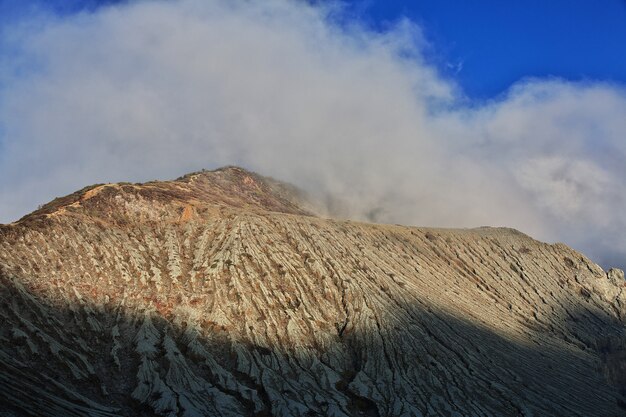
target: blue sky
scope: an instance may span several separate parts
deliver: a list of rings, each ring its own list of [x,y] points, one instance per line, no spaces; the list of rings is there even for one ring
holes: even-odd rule
[[[430,0],[414,1],[392,0],[349,0],[345,2],[349,13],[376,30],[385,30],[402,18],[407,18],[419,24],[432,47],[425,51],[428,59],[438,67],[442,74],[456,81],[471,99],[485,99],[499,95],[517,81],[529,77],[558,77],[576,81],[596,80],[626,83],[626,0],[604,0],[599,2],[588,0],[508,0]],[[100,6],[126,2],[118,0],[0,0],[0,22],[6,23],[37,11],[46,10],[65,15],[84,10],[94,10]]]
[[[110,4],[123,3],[123,1],[117,0],[24,0],[0,0],[0,12],[3,22],[30,14],[34,12],[45,10],[61,15],[65,15],[86,10],[94,10],[101,6]]]
[[[499,94],[516,81],[525,77],[561,77],[571,80],[586,80],[590,79],[626,82],[626,2],[622,0],[593,1],[589,0],[473,0],[439,0],[413,1],[387,0],[383,1],[349,1],[353,10],[372,26],[381,29],[403,15],[421,25],[427,39],[433,44],[433,58],[444,71],[449,63],[448,74],[456,79],[470,97],[483,98]]]

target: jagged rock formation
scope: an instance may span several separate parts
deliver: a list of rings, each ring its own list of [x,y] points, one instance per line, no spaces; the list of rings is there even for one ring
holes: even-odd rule
[[[0,411],[3,416],[209,416],[264,415],[287,416],[626,416],[626,298],[622,271],[605,271],[563,244],[547,245],[511,229],[440,230],[329,220],[311,215],[294,189],[235,167],[193,174],[171,182],[99,185],[56,200],[16,223],[0,227]]]

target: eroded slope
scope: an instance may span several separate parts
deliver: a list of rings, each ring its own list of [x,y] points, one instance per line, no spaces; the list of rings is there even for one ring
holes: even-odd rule
[[[606,273],[583,256],[563,245],[546,245],[510,229],[441,230],[367,224],[316,218],[300,208],[293,190],[237,168],[185,177],[177,182],[136,185],[106,185],[82,191],[2,229],[0,240],[0,403],[18,415],[148,415],[171,416],[233,415],[416,416],[439,415],[545,415],[624,416],[625,314],[624,278],[617,270]]]

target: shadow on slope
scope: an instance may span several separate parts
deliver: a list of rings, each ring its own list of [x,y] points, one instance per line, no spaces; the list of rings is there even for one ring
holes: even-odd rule
[[[301,343],[288,339],[275,346],[264,346],[254,341],[255,324],[248,323],[252,337],[235,336],[227,327],[208,323],[191,313],[165,317],[156,311],[130,310],[117,300],[99,306],[79,298],[63,305],[25,290],[18,278],[1,276],[0,309],[0,408],[6,416],[103,416],[300,415],[304,416],[491,415],[544,415],[617,416],[626,414],[624,370],[626,346],[622,322],[601,319],[584,309],[570,312],[569,317],[552,317],[553,322],[529,324],[526,333],[498,334],[478,320],[447,312],[427,304],[397,305],[395,311],[383,312],[384,321],[370,327],[360,315],[351,317],[332,334],[328,334],[324,345]]]

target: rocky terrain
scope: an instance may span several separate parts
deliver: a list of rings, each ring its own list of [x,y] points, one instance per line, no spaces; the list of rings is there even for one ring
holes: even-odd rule
[[[175,181],[93,186],[54,201],[13,224],[0,226],[0,416],[170,416],[626,416],[626,297],[623,272],[603,269],[564,244],[546,245],[512,229],[444,230],[360,223],[317,217],[294,188],[231,166],[217,171],[190,174]]]

